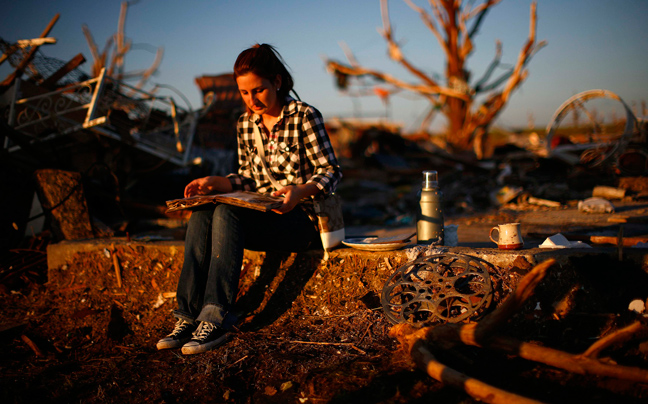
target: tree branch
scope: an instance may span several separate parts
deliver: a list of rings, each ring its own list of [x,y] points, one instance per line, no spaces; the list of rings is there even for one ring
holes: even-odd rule
[[[355,57],[352,52],[344,41],[340,41],[339,44],[348,60],[352,67],[353,66],[359,66],[359,64],[355,58]]]
[[[440,31],[438,30],[434,21],[428,13],[424,9],[417,6],[410,0],[404,0],[413,10],[419,13],[420,17],[424,24],[433,34],[446,55],[448,54],[448,49],[445,40],[441,35]]]
[[[442,26],[446,29],[449,23],[449,19],[450,17],[447,13],[444,18],[444,16],[441,12],[442,5],[440,3],[439,5],[439,0],[428,0],[434,14],[437,19]],[[447,0],[441,0],[446,3],[449,1]]]
[[[423,118],[419,127],[419,131],[423,132],[428,129],[434,119],[435,118],[438,111],[438,107],[437,105],[433,103],[429,108],[429,110],[428,110]]]
[[[472,27],[468,32],[468,37],[471,38],[476,34],[483,21],[484,18],[491,7],[498,4],[502,0],[489,0],[485,3],[482,3],[474,9],[470,11],[471,18],[477,15],[475,22]]]
[[[146,70],[144,72],[139,82],[135,87],[139,89],[145,84],[149,77],[155,73],[161,63],[164,52],[163,47],[159,47],[156,52],[156,55],[154,60],[150,67]]]
[[[472,52],[473,48],[471,37],[467,34],[466,23],[469,18],[469,14],[464,13],[460,12],[459,17],[458,25],[460,36],[459,34],[458,39],[459,43],[463,38],[463,43],[458,44],[460,51],[459,56],[464,63],[468,55]]]
[[[500,64],[502,53],[502,48],[501,43],[498,39],[496,42],[496,50],[495,55],[493,61],[489,65],[481,79],[476,82],[474,86],[474,89],[476,93],[484,91],[483,88],[488,80],[489,80],[496,67]]]
[[[495,336],[491,340],[487,347],[500,350],[510,354],[518,355],[521,358],[544,364],[578,374],[586,374],[611,377],[643,383],[648,383],[648,370],[635,367],[624,366],[602,362],[582,355],[575,355],[562,351],[525,342],[522,342],[513,338],[502,336]]]
[[[433,354],[422,344],[418,344],[411,354],[418,366],[426,371],[428,375],[440,382],[460,390],[464,390],[470,396],[480,401],[493,404],[540,404],[540,402],[494,387],[479,380],[468,376],[437,361]]]
[[[338,87],[346,89],[350,76],[360,77],[369,76],[375,79],[429,98],[433,104],[439,105],[441,99],[445,97],[441,111],[448,120],[449,144],[462,149],[468,148],[477,136],[485,137],[489,126],[508,101],[512,93],[527,77],[526,65],[534,54],[546,44],[544,41],[536,42],[536,1],[531,4],[529,36],[519,55],[514,67],[497,78],[494,83],[487,84],[501,64],[501,44],[497,41],[495,57],[476,86],[469,86],[469,73],[465,67],[467,58],[475,48],[472,37],[476,35],[488,12],[494,6],[502,0],[428,0],[429,9],[417,6],[414,0],[403,0],[412,10],[418,13],[424,24],[435,37],[446,57],[445,72],[445,82],[440,85],[442,79],[426,73],[405,57],[395,37],[389,15],[388,0],[380,0],[382,25],[378,30],[387,43],[390,58],[399,63],[410,73],[420,80],[420,84],[411,84],[379,71],[365,68],[358,64],[352,54],[345,50],[350,66],[326,59],[327,68],[338,78]],[[475,110],[477,92],[499,89],[501,85],[504,89],[496,93],[491,91],[483,103]]]
[[[537,15],[536,11],[537,3],[535,1],[531,3],[530,9],[530,13],[529,36],[526,44],[520,52],[513,74],[502,93],[503,101],[506,102],[511,93],[520,83],[526,76],[526,72],[522,71],[528,58],[534,54],[537,50],[536,48],[544,46],[544,41],[539,43],[538,45],[535,45],[536,37],[536,33]]]
[[[82,30],[87,42],[91,52],[93,58],[92,75],[96,76],[98,71],[96,68],[97,63],[99,63],[101,59],[98,50],[96,43],[88,26],[84,24],[82,26]]]
[[[606,348],[612,345],[630,340],[637,334],[645,335],[648,334],[648,326],[638,322],[632,324],[600,339],[591,345],[582,355],[584,357],[593,358],[597,358],[600,353]]]
[[[388,44],[390,58],[401,64],[411,73],[422,80],[424,82],[431,86],[438,86],[437,82],[425,74],[405,58],[399,46],[393,39],[392,31],[389,16],[387,0],[381,0],[381,13],[383,21],[383,30],[381,34]]]
[[[345,65],[328,59],[326,67],[332,71],[337,72],[351,76],[371,76],[379,80],[387,82],[398,87],[406,89],[426,96],[442,94],[447,96],[461,99],[467,101],[469,100],[469,96],[463,93],[445,87],[439,86],[413,85],[398,79],[390,75],[370,69],[363,68],[359,66],[354,67]]]
[[[466,133],[473,134],[476,128],[490,123],[497,115],[506,104],[513,90],[515,89],[524,81],[528,74],[524,67],[531,57],[540,49],[546,45],[546,41],[542,41],[536,44],[536,1],[531,4],[530,11],[530,19],[529,36],[525,45],[520,52],[515,66],[502,92],[494,94],[486,100],[475,114],[470,117],[470,121],[466,126]]]
[[[117,70],[117,77],[120,78],[124,71],[124,57],[130,47],[130,41],[126,46],[125,41],[125,24],[128,7],[128,1],[122,1],[120,9],[120,14],[118,22],[118,29],[115,37],[116,53],[115,53],[111,68],[112,70],[112,66],[116,66]]]

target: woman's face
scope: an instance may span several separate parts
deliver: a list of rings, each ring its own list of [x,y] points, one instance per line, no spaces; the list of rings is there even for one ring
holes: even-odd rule
[[[280,76],[277,76],[274,83],[251,72],[237,77],[236,80],[240,94],[248,108],[253,112],[260,115],[268,115],[278,116],[281,110],[282,105],[277,95],[278,88],[280,88],[281,82]]]

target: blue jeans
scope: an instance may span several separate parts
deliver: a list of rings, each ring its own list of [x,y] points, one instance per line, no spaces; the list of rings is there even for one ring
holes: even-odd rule
[[[299,206],[286,214],[277,214],[273,212],[264,212],[223,204],[219,204],[194,211],[189,220],[185,243],[184,263],[177,287],[177,295],[178,309],[173,312],[174,316],[191,322],[208,321],[229,329],[237,320],[231,310],[235,302],[244,253],[244,249],[259,251],[299,252],[321,245],[319,234],[306,213]]]

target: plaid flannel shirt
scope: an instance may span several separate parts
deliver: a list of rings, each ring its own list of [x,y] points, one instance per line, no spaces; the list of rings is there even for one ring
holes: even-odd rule
[[[325,128],[322,116],[318,110],[307,104],[289,97],[269,137],[265,134],[261,117],[256,114],[244,113],[239,119],[237,125],[238,155],[239,168],[238,173],[227,175],[234,190],[245,190],[266,193],[273,192],[273,187],[263,169],[256,145],[253,125],[258,125],[263,139],[267,167],[275,179],[283,186],[313,183],[325,194],[333,194],[342,176],[341,171]]]

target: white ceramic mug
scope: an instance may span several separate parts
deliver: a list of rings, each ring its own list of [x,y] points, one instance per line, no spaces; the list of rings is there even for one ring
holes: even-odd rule
[[[494,227],[490,230],[489,236],[490,240],[497,244],[499,249],[508,250],[513,250],[522,248],[524,242],[521,235],[520,223],[509,223],[505,224],[501,224]],[[492,238],[495,231],[497,234],[497,239]]]

